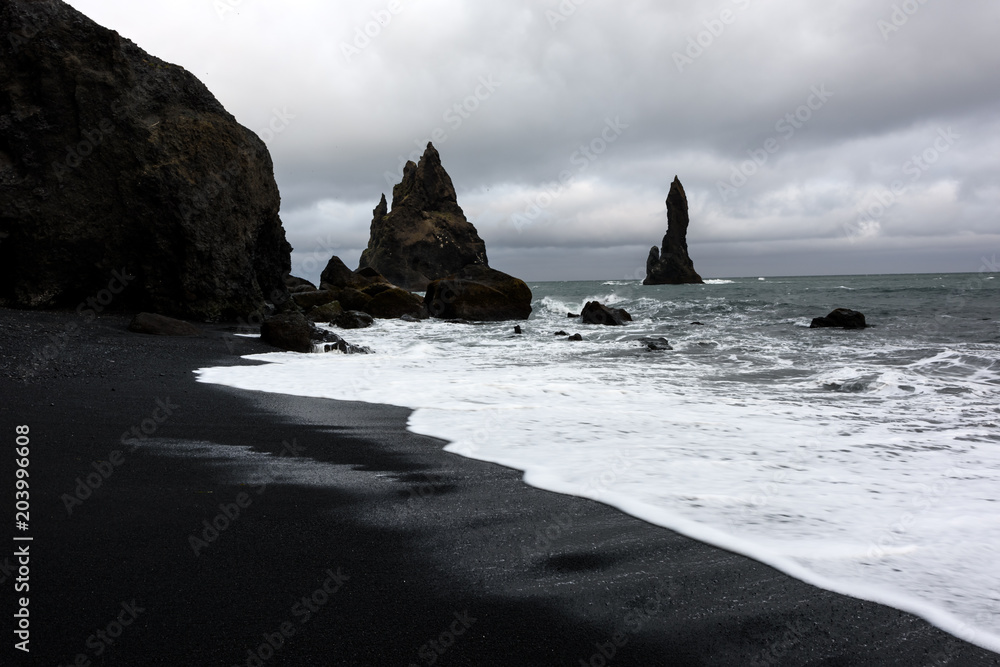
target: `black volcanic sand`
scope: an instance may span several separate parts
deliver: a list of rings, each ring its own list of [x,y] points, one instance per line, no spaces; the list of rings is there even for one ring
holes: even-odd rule
[[[73,664],[80,653],[94,665],[755,665],[997,665],[1000,657],[954,638],[912,615],[814,588],[756,562],[658,528],[595,502],[537,490],[524,485],[519,472],[441,452],[442,442],[406,431],[407,409],[248,392],[194,382],[193,368],[249,362],[238,356],[268,350],[258,340],[234,337],[223,327],[203,326],[203,338],[171,339],[128,333],[126,315],[113,314],[87,322],[74,313],[32,313],[0,309],[0,423],[9,448],[3,459],[4,526],[12,526],[12,454],[15,424],[31,427],[31,657],[17,653],[9,664]],[[112,474],[69,515],[62,498],[114,450],[124,450]],[[251,501],[196,557],[189,538],[242,494]],[[137,448],[120,444],[122,433],[155,417],[165,418]],[[33,352],[52,341],[62,342],[57,356],[43,366],[24,368]],[[13,596],[10,577],[3,584],[3,636],[11,642]],[[269,634],[279,648],[248,660]],[[301,598],[314,595],[308,617]],[[159,399],[173,412],[155,411]]]

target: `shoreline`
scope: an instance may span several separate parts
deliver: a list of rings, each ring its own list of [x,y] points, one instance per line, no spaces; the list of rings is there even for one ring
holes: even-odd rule
[[[590,500],[548,492],[523,483],[519,471],[443,452],[443,442],[407,431],[408,409],[238,390],[196,382],[193,371],[204,366],[251,363],[240,356],[273,349],[220,328],[201,324],[206,338],[170,339],[128,333],[125,315],[107,315],[80,327],[57,357],[31,381],[10,379],[11,363],[78,318],[75,314],[0,310],[4,428],[27,421],[33,428],[32,464],[40,494],[33,499],[37,578],[46,582],[31,604],[36,619],[32,657],[69,665],[79,653],[99,664],[244,664],[269,636],[278,646],[262,664],[430,664],[594,664],[800,664],[837,659],[866,664],[1000,664],[1000,656],[966,643],[905,612],[818,589],[751,559],[698,542]],[[150,420],[153,429],[70,515],[62,496],[121,448],[121,436]],[[95,638],[133,599],[142,610],[112,645]],[[206,521],[227,526],[196,553],[190,539]],[[216,522],[223,506],[234,518]]]

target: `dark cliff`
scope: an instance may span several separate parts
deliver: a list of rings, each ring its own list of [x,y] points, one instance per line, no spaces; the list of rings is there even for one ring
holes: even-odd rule
[[[247,314],[287,291],[281,276],[290,269],[290,251],[279,216],[279,196],[267,147],[255,134],[238,124],[199,80],[182,68],[160,60],[57,0],[5,0],[0,7],[0,21],[7,34],[0,49],[0,300],[17,307],[73,306],[105,289],[116,273],[128,277],[126,290],[115,296],[117,306],[148,309],[171,315],[210,320]]]

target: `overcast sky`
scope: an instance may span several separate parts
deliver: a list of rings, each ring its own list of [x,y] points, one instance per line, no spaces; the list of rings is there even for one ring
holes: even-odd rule
[[[262,135],[273,158],[295,273],[314,280],[332,253],[354,268],[367,241],[373,207],[401,176],[401,166],[432,138],[458,191],[458,201],[485,241],[492,266],[531,281],[642,278],[649,247],[659,244],[666,228],[665,199],[673,176],[680,176],[690,202],[689,247],[696,267],[704,277],[995,270],[1000,248],[1000,4],[994,0],[842,0],[835,2],[528,0],[364,0],[347,3],[316,0],[71,0],[71,5],[165,60],[181,65],[199,77],[241,123]]]

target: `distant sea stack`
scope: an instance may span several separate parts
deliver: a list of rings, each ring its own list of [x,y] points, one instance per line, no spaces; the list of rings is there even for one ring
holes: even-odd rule
[[[114,31],[103,28],[61,1],[4,0],[0,5],[0,114],[0,300],[13,307],[74,307],[91,299],[103,309],[129,308],[200,320],[228,319],[257,311],[266,302],[288,297],[283,278],[290,268],[290,247],[278,215],[279,196],[267,147],[254,133],[238,124],[202,83],[186,70],[150,55]]]
[[[368,247],[361,255],[359,268],[372,267],[392,283],[407,290],[424,291],[430,282],[455,274],[468,265],[488,266],[485,244],[458,204],[455,189],[449,176],[442,166],[439,153],[429,142],[418,164],[408,161],[404,167],[402,181],[393,188],[392,207],[389,211],[384,194],[374,211]]]
[[[703,283],[702,277],[696,272],[688,253],[686,238],[689,221],[687,197],[679,180],[675,175],[666,202],[668,223],[667,230],[662,242],[662,249],[652,247],[647,259],[645,285]]]

